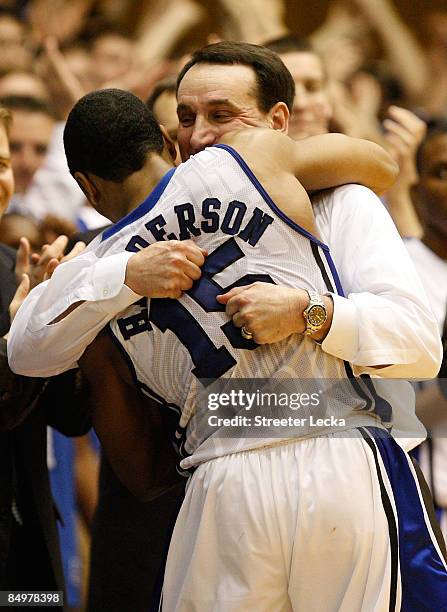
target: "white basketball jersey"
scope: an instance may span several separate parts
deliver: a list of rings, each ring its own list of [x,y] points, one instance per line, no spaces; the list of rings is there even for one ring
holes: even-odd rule
[[[217,456],[276,443],[280,440],[310,436],[362,425],[391,425],[391,406],[375,390],[369,377],[354,378],[348,364],[325,353],[317,343],[302,335],[295,334],[278,343],[261,346],[243,338],[215,297],[234,287],[259,281],[285,286],[312,289],[319,293],[342,292],[328,247],[292,221],[279,210],[238,153],[228,146],[219,145],[205,150],[166,175],[144,203],[105,233],[97,250],[99,256],[124,250],[136,251],[158,240],[191,239],[208,252],[201,277],[181,299],[142,299],[111,321],[110,328],[119,346],[123,349],[137,385],[147,395],[179,414],[178,436],[183,456],[182,467],[187,468]],[[221,416],[238,417],[233,422],[218,420]],[[230,407],[222,393],[232,397]],[[215,402],[211,408],[209,398],[212,391]],[[235,395],[237,389],[243,389],[246,395]]]

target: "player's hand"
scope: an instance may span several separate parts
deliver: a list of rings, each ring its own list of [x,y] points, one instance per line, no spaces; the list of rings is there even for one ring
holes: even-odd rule
[[[306,327],[302,313],[308,305],[309,299],[306,290],[278,286],[267,283],[257,282],[243,287],[235,287],[225,294],[216,297],[218,302],[226,305],[226,313],[237,327],[244,328],[253,334],[253,340],[259,344],[267,344],[279,341],[294,333],[302,333]]]
[[[129,259],[126,270],[125,284],[137,294],[152,298],[180,298],[183,291],[189,290],[192,286],[194,281],[199,279],[201,275],[201,267],[205,261],[206,251],[200,248],[190,240],[182,241],[173,240],[157,242],[141,250]]]

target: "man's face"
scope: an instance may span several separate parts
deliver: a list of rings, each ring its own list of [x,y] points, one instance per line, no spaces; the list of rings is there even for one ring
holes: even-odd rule
[[[29,67],[32,61],[32,56],[30,52],[24,44],[24,28],[16,19],[7,15],[2,15],[0,18],[0,67],[2,70],[25,69]]]
[[[309,136],[323,134],[328,132],[328,124],[332,113],[326,90],[326,80],[322,63],[318,56],[310,52],[291,52],[280,56],[282,60],[290,72],[294,80],[296,91],[292,113],[289,123],[289,134],[293,139],[298,140]]]
[[[248,127],[271,127],[269,113],[265,113],[259,109],[256,96],[257,88],[255,74],[250,67],[241,65],[196,64],[185,75],[179,86],[177,98],[178,103],[177,110],[179,122],[178,131],[178,142],[182,161],[186,160],[192,155],[218,142],[223,134]]]
[[[91,56],[93,72],[99,84],[106,83],[120,77],[131,68],[133,47],[132,42],[124,37],[113,34],[108,34],[98,38],[94,43],[91,52]]]
[[[447,237],[447,134],[442,134],[431,139],[426,145],[423,153],[418,191],[422,206],[422,210],[424,225],[431,226],[441,231],[443,235]]]
[[[14,190],[14,179],[11,164],[10,153],[7,134],[4,126],[0,123],[0,219],[8,206]]]
[[[10,132],[10,139],[11,157],[15,180],[17,193],[24,193],[29,187],[35,173],[44,161],[54,124],[53,119],[44,113],[36,112],[29,112],[17,110],[13,114],[13,120]]]

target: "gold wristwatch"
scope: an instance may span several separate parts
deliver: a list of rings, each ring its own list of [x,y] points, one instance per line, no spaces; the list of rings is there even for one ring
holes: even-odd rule
[[[303,316],[306,323],[306,328],[304,331],[304,335],[311,335],[319,331],[323,326],[327,319],[327,312],[326,307],[322,298],[318,293],[312,290],[306,290],[309,296],[310,301],[308,307],[303,312]]]

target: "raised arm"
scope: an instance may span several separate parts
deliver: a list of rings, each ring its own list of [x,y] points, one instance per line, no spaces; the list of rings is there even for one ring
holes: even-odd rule
[[[308,138],[298,142],[293,142],[290,158],[291,170],[300,181],[307,191],[314,191],[349,183],[356,183],[364,185],[377,193],[382,193],[392,185],[397,175],[398,167],[390,155],[380,146],[370,141],[350,137],[340,134],[326,134]]]
[[[342,134],[325,134],[311,137],[298,141],[294,141],[278,130],[256,128],[243,130],[225,135],[221,140],[237,148],[247,159],[258,167],[262,164],[273,171],[277,168],[295,175],[308,192],[316,191],[349,183],[357,183],[369,188],[378,193],[382,193],[392,185],[398,173],[398,166],[389,154],[380,146],[370,141],[349,137]]]
[[[227,133],[220,141],[235,147],[252,167],[269,176],[273,173],[288,172],[294,175],[308,192],[317,191],[351,183],[357,183],[379,194],[389,189],[397,177],[398,166],[389,153],[378,144],[359,138],[352,138],[343,134],[324,134],[297,141],[293,140],[280,131],[266,128],[248,129]]]

